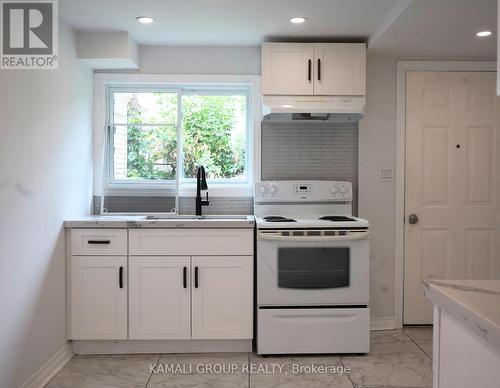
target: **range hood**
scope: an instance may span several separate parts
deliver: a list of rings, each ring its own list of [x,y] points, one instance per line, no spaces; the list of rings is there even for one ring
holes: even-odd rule
[[[332,114],[362,114],[365,106],[365,96],[301,96],[279,95],[263,95],[263,115],[267,115],[271,113],[289,113],[310,114],[311,119],[318,119],[321,115]]]

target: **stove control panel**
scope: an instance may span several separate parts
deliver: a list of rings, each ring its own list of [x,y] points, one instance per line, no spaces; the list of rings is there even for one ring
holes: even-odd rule
[[[341,181],[261,181],[255,183],[254,197],[256,202],[264,201],[269,202],[352,202],[352,186],[351,182]]]
[[[294,193],[297,195],[308,195],[312,194],[312,185],[308,184],[298,184],[294,185]]]

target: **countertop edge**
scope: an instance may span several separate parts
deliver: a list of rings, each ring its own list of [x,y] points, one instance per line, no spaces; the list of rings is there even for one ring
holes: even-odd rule
[[[425,297],[433,303],[447,311],[490,345],[495,347],[498,353],[500,350],[500,327],[490,320],[486,318],[463,303],[440,290],[443,286],[432,284],[432,281],[424,281],[422,285],[424,291]]]
[[[91,218],[87,219],[81,219],[65,220],[62,225],[66,228],[116,228],[139,229],[164,228],[232,228],[245,229],[254,228],[255,222],[253,216],[249,216],[245,219],[234,220],[230,219],[222,219],[218,220],[214,219],[198,220],[175,219],[161,220],[139,220],[111,219],[107,220],[101,219],[92,220]]]

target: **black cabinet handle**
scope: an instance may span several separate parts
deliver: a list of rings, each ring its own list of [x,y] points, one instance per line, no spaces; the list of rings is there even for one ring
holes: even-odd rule
[[[310,83],[311,79],[312,63],[312,61],[310,58],[308,61],[308,80]]]
[[[318,57],[317,65],[318,81],[322,80],[321,79],[321,61]]]
[[[183,288],[187,288],[187,267],[183,267]]]
[[[195,288],[198,288],[199,284],[199,271],[198,267],[195,267]]]
[[[119,269],[119,288],[123,289],[123,266],[120,266]]]
[[[106,245],[110,244],[111,241],[109,240],[88,240],[88,244],[102,245]]]

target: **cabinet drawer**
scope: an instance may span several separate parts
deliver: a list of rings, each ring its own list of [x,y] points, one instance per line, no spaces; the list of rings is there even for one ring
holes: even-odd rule
[[[253,229],[192,229],[188,230],[172,229],[153,229],[149,230],[129,230],[129,249],[130,255],[187,255],[191,256],[200,255],[253,255]]]
[[[71,255],[127,255],[127,230],[111,229],[71,229]]]
[[[257,354],[316,353],[368,353],[370,346],[370,321],[368,308],[321,308],[299,309],[258,309],[258,317]]]

